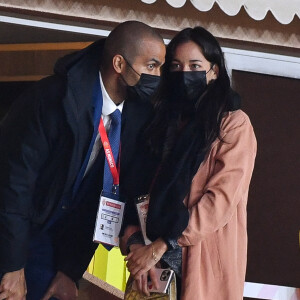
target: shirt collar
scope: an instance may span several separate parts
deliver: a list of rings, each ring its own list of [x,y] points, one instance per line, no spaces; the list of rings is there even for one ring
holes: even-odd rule
[[[124,101],[118,105],[115,104],[108,94],[103,83],[102,78],[100,71],[99,72],[99,77],[102,94],[103,100],[102,115],[109,115],[115,111],[117,109],[119,109],[121,113],[122,112]]]

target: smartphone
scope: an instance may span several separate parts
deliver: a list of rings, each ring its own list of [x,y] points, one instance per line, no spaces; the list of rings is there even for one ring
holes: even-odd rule
[[[158,285],[159,285],[158,289],[155,289],[150,279],[148,282],[148,288],[150,292],[154,292],[167,293],[169,286],[174,275],[174,271],[170,269],[162,269],[156,268],[155,271],[156,276],[158,280]]]

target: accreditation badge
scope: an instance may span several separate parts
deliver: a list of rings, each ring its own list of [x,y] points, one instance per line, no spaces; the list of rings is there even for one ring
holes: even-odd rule
[[[99,202],[99,205],[93,239],[94,242],[106,244],[114,246],[119,246],[119,235],[121,228],[123,219],[125,203],[115,199],[101,195]]]
[[[148,194],[146,195],[140,196],[135,199],[135,202],[138,214],[140,224],[145,244],[148,245],[152,243],[151,240],[149,240],[146,234],[146,224],[148,211],[149,205],[150,195]]]

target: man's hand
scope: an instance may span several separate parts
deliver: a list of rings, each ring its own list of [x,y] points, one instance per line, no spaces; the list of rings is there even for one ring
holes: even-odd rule
[[[77,298],[78,296],[78,291],[75,283],[73,280],[63,273],[59,271],[54,278],[42,300],[47,300],[52,297],[54,297],[61,300],[72,300]]]
[[[26,293],[27,293],[24,273],[24,269],[23,269],[12,272],[9,272],[4,275],[1,281],[0,286],[0,300],[6,299],[7,300],[25,300]]]
[[[121,251],[122,255],[127,255],[127,242],[130,236],[136,232],[141,230],[139,226],[130,225],[128,226],[127,226],[122,237],[120,239],[120,243],[119,247]]]

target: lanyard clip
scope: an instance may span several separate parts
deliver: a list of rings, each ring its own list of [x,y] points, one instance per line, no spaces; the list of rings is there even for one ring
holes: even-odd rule
[[[112,188],[112,192],[113,194],[117,194],[119,188],[119,184],[113,184]]]

